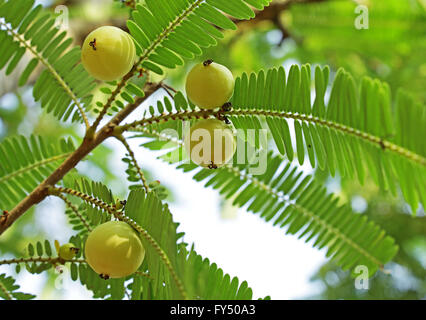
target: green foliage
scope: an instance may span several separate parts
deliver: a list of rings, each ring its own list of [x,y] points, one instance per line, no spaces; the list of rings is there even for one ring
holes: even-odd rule
[[[93,229],[95,226],[92,221],[88,215],[88,212],[92,212],[89,207],[85,204],[80,204],[77,208],[77,212],[68,207],[65,212],[68,218],[68,220],[71,225],[73,230],[78,232],[78,234],[83,235],[87,235],[89,231],[88,227],[89,228]],[[94,217],[94,212],[90,214]]]
[[[143,190],[139,189],[131,192],[126,204],[125,211],[128,216],[146,230],[156,241],[170,261],[171,265],[183,283],[183,287],[190,299],[251,299],[252,292],[245,281],[239,285],[239,281],[236,277],[232,279],[214,264],[210,263],[208,259],[204,259],[192,249],[188,252],[185,245],[181,240],[184,234],[176,231],[178,224],[173,222],[168,206],[161,203],[154,193],[145,194]],[[149,276],[153,278],[149,292],[149,297],[143,294],[144,298],[157,299],[178,299],[182,298],[181,294],[178,289],[170,272],[159,257],[158,252],[151,242],[142,237],[146,253],[147,268],[149,272]]]
[[[95,86],[93,79],[85,70],[80,61],[81,49],[77,47],[67,50],[72,43],[72,38],[66,38],[66,31],[59,33],[59,29],[55,25],[55,17],[51,14],[43,11],[41,4],[33,8],[34,0],[24,0],[18,1],[10,0],[0,5],[0,17],[4,18],[5,22],[0,22],[1,29],[0,34],[0,69],[4,68],[9,62],[6,74],[10,74],[27,53],[33,56],[20,78],[19,85],[23,86],[40,63],[46,68],[35,83],[33,91],[35,100],[41,102],[41,106],[48,112],[65,121],[70,118],[74,121],[82,119],[80,112],[84,109],[89,109],[92,96],[89,94]]]
[[[86,286],[87,289],[93,291],[93,298],[98,298],[114,300],[122,300],[125,296],[125,288],[124,283],[126,279],[111,279],[105,280],[99,277],[99,274],[95,273],[87,264],[80,264],[72,263],[70,266],[71,279],[75,281],[79,280],[81,284]],[[76,242],[78,240],[72,239]]]
[[[76,190],[88,195],[92,196],[102,201],[107,204],[112,205],[115,203],[114,198],[110,189],[109,189],[103,184],[99,182],[88,181],[87,179],[82,178],[80,181],[76,181],[74,186]],[[83,208],[84,215],[86,216],[92,227],[94,227],[107,221],[111,220],[111,215],[107,212],[98,206],[95,206],[87,201],[82,204]]]
[[[37,241],[35,244],[29,243],[26,250],[27,254],[30,259],[21,263],[16,265],[16,270],[19,274],[21,265],[23,263],[27,271],[33,274],[39,274],[53,267],[53,264],[49,261],[52,256],[52,247],[49,241],[45,239],[44,243]],[[35,259],[32,261],[30,260]]]
[[[354,20],[365,16],[366,11],[354,12],[359,3],[352,1],[323,1],[306,5],[302,3],[292,5],[282,18],[283,23],[293,39],[297,41],[299,45],[293,49],[290,55],[302,62],[324,62],[336,68],[343,67],[357,77],[367,75],[377,77],[389,83],[393,92],[398,88],[403,88],[413,94],[422,102],[426,101],[425,89],[426,79],[424,71],[424,54],[426,47],[426,38],[424,34],[426,11],[422,0],[409,1],[391,0],[384,1],[378,0],[371,0],[366,3],[368,10],[368,29],[358,29],[354,27]],[[365,25],[367,19],[362,19]]]
[[[237,277],[231,278],[228,274],[224,274],[223,270],[217,267],[216,263],[210,263],[209,259],[204,259],[192,249],[188,253],[185,248],[181,248],[179,255],[179,259],[181,264],[180,269],[183,275],[183,280],[192,299],[219,300],[252,300],[252,289],[248,285],[246,281],[240,283]]]
[[[374,186],[370,179],[364,187],[350,182],[343,185],[342,192],[344,196],[350,199],[362,197],[368,204],[362,214],[367,216],[373,221],[383,227],[387,234],[391,235],[400,246],[399,251],[390,263],[385,268],[387,272],[379,272],[368,281],[368,290],[360,290],[355,287],[349,273],[341,270],[333,261],[329,261],[321,266],[312,277],[311,280],[322,284],[320,292],[314,295],[310,294],[310,299],[327,299],[331,300],[340,299],[350,300],[357,299],[407,299],[411,300],[424,299],[426,294],[426,271],[423,259],[423,254],[426,250],[426,219],[420,216],[414,217],[406,214],[406,210],[398,201],[394,201],[388,194],[381,193],[379,189]]]
[[[326,168],[333,176],[337,170],[341,176],[353,179],[356,175],[360,182],[364,181],[367,172],[371,175],[376,183],[384,189],[388,189],[395,195],[397,191],[395,181],[399,182],[403,194],[415,213],[419,202],[426,206],[425,190],[426,170],[426,145],[421,133],[422,128],[426,127],[426,114],[424,106],[417,103],[405,93],[399,91],[393,105],[388,84],[368,78],[363,79],[358,90],[354,80],[343,68],[336,73],[328,104],[325,100],[329,76],[329,68],[315,67],[315,99],[311,102],[311,70],[309,65],[305,65],[300,68],[294,64],[290,70],[287,79],[284,68],[272,69],[248,75],[244,74],[236,80],[234,95],[232,101],[235,110],[241,111],[229,117],[237,128],[259,128],[257,117],[264,115],[279,152],[292,161],[296,152],[299,164],[304,164],[307,153],[311,167]],[[295,148],[291,138],[290,119],[294,122]]]
[[[355,214],[348,204],[327,192],[319,178],[304,173],[295,166],[306,163],[333,176],[337,173],[347,181],[356,178],[362,183],[370,176],[378,186],[396,195],[400,189],[414,212],[420,203],[426,207],[426,145],[421,131],[426,125],[425,107],[400,90],[394,97],[388,84],[365,77],[359,84],[343,69],[331,75],[328,67],[316,67],[313,82],[310,64],[300,67],[293,65],[287,77],[283,67],[243,75],[236,79],[232,111],[222,112],[241,130],[268,128],[279,155],[268,152],[266,172],[260,175],[250,174],[251,164],[236,164],[216,170],[202,169],[190,163],[179,164],[177,168],[194,173],[193,179],[217,190],[225,198],[292,234],[313,242],[314,247],[327,249],[327,255],[344,270],[351,270],[358,265],[368,266],[370,277],[398,254],[398,247],[390,236],[366,216]],[[162,200],[166,197],[165,188],[155,181],[148,185],[152,192],[145,193],[140,183],[141,175],[130,157],[125,157],[128,179],[132,184],[125,208],[117,208],[117,199],[105,184],[80,178],[76,168],[60,182],[67,188],[66,196],[53,193],[63,199],[68,207],[66,213],[75,233],[69,241],[81,250],[70,265],[71,277],[92,291],[94,298],[113,299],[252,299],[253,293],[246,282],[230,276],[208,259],[202,257],[185,243],[168,207]],[[96,101],[95,113],[112,115],[144,97],[143,87],[150,79],[150,71],[162,75],[165,68],[173,69],[202,54],[224,37],[224,31],[237,29],[234,21],[254,18],[251,6],[261,11],[271,0],[146,0],[131,11],[131,19],[126,23],[135,41],[139,58],[131,72],[121,82],[113,81],[99,90],[109,97],[106,102]],[[0,67],[9,75],[25,57],[32,56],[19,80],[19,85],[26,85],[40,64],[44,69],[32,88],[34,97],[46,111],[60,120],[84,121],[89,126],[84,111],[91,109],[94,82],[80,63],[80,47],[69,48],[73,41],[55,27],[55,17],[34,4],[34,0],[0,0]],[[70,140],[62,140],[57,144],[47,144],[44,139],[32,136],[9,138],[0,143],[0,208],[11,209],[56,169],[75,148]],[[122,279],[103,280],[84,261],[84,244],[91,229],[111,219],[127,221],[139,234],[146,249],[146,258],[137,273]],[[175,164],[186,158],[181,144],[185,128],[182,120],[192,121],[200,116],[200,110],[188,101],[181,92],[177,92],[172,100],[166,97],[149,108],[143,115],[144,125],[131,127],[138,137],[150,137],[142,146],[149,149],[168,151],[159,158]],[[53,256],[50,241],[27,244],[28,258],[1,262],[5,264],[16,263],[17,273],[23,264],[30,273],[39,274],[62,262]],[[17,292],[14,279],[1,274],[0,279],[0,298],[28,299],[34,296]],[[255,141],[256,152],[264,152],[259,141]],[[303,15],[295,5],[294,16]]]
[[[328,247],[327,256],[333,258],[344,270],[353,268],[360,264],[369,267],[369,274],[372,275],[395,255],[398,249],[392,238],[385,236],[383,230],[363,216],[354,214],[349,205],[338,205],[338,198],[326,192],[326,189],[309,176],[304,176],[301,171],[287,163],[280,157],[269,154],[267,170],[262,176],[251,176],[244,165],[221,170],[199,170],[193,165],[182,164],[178,167],[187,172],[197,170],[193,178],[197,181],[206,181],[205,186],[211,186],[228,199],[236,195],[233,204],[239,207],[247,207],[248,212],[259,213],[261,217],[281,228],[287,227],[286,233],[297,234],[299,238],[306,237],[306,241],[314,240],[313,246],[319,248]]]
[[[233,167],[215,170],[201,169],[194,164],[182,164],[178,167],[186,172],[197,171],[193,178],[197,181],[207,180],[205,186],[210,186],[218,190],[226,199],[233,199],[233,205],[240,207],[246,206],[248,211],[259,213],[261,217],[281,227],[287,227],[287,233],[294,234],[299,234],[299,238],[306,237],[306,241],[315,239],[314,246],[320,248],[329,247],[327,256],[333,257],[343,269],[350,269],[360,264],[367,265],[371,276],[397,253],[397,248],[392,238],[385,236],[380,228],[364,217],[354,214],[348,205],[338,205],[338,199],[331,194],[327,194],[326,189],[311,176],[304,176],[302,172],[279,156],[274,156],[270,152],[267,161],[266,172],[259,176],[254,176],[249,173],[250,165],[233,164]],[[159,157],[171,163],[181,162],[184,158],[169,156],[173,154],[181,154],[183,149],[180,143],[173,142],[174,137],[163,134],[156,128],[144,135],[154,138],[141,146],[156,150],[155,142],[159,137],[165,153]]]
[[[74,281],[78,280],[94,293],[94,298],[115,299],[122,299],[126,294],[132,299],[181,299],[184,291],[190,298],[199,299],[251,299],[252,291],[244,280],[240,285],[237,277],[232,278],[214,264],[198,255],[192,248],[188,251],[185,244],[182,240],[184,233],[177,231],[178,224],[173,222],[171,214],[167,206],[160,201],[155,192],[146,193],[141,188],[130,192],[125,208],[126,219],[130,219],[149,233],[140,233],[146,252],[146,258],[138,272],[124,279],[102,279],[87,265],[83,263],[70,263],[71,277]],[[105,205],[112,204],[112,194],[103,184],[82,180],[78,186],[84,193],[72,192],[93,210],[93,214],[105,215]],[[70,242],[81,249],[75,258],[82,258],[87,234],[82,232],[70,238]],[[30,245],[28,249],[30,256],[34,255],[34,246]],[[123,286],[128,280],[132,280],[128,287]],[[165,260],[170,261],[170,266],[165,265]],[[180,282],[182,287],[178,288],[176,281]]]
[[[126,23],[137,44],[137,52],[141,57],[141,66],[160,75],[164,73],[161,67],[172,68],[183,64],[182,58],[192,59],[202,54],[202,48],[207,48],[217,44],[217,39],[223,38],[223,34],[216,26],[225,30],[230,29],[236,29],[236,26],[224,13],[241,20],[253,18],[255,12],[247,5],[251,5],[258,9],[262,9],[272,1],[270,0],[237,0],[230,2],[226,0],[181,0],[177,1],[159,0],[146,0],[146,6],[138,4],[132,14],[133,19]]]
[[[4,274],[0,274],[0,298],[7,300],[17,299],[18,300],[27,300],[35,298],[35,296],[31,294],[23,293],[17,291],[20,287],[19,285],[15,284],[15,280],[11,277],[6,277],[6,275]]]
[[[55,170],[58,166],[75,148],[71,140],[61,140],[56,144],[49,144],[41,137],[32,136],[28,138],[20,136],[6,139],[0,143],[0,208],[7,209],[11,209],[23,198]]]

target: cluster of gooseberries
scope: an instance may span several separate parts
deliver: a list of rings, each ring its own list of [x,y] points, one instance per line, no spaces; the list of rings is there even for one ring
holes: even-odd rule
[[[187,152],[193,162],[203,167],[211,169],[215,169],[225,165],[234,155],[236,148],[236,142],[233,132],[228,124],[216,119],[202,119],[190,127],[189,134],[185,136],[184,144]],[[196,105],[202,109],[213,109],[227,106],[229,100],[232,95],[234,87],[234,81],[232,73],[224,66],[214,62],[211,59],[194,66],[189,73],[186,80],[186,92],[189,99]]]
[[[114,26],[103,26],[91,32],[84,41],[82,51],[82,63],[86,70],[95,78],[102,81],[111,81],[119,79],[128,73],[134,65],[136,54],[135,44],[129,34]],[[215,169],[224,165],[233,157],[236,147],[235,139],[232,131],[228,125],[228,121],[224,123],[216,119],[205,119],[194,124],[190,129],[189,135],[185,137],[184,144],[187,152],[194,163],[207,168]],[[232,95],[234,84],[233,76],[229,69],[211,60],[207,60],[194,66],[187,76],[185,88],[188,98],[201,109],[214,109],[226,105]]]
[[[85,244],[85,253],[87,264],[104,279],[125,277],[134,273],[142,264],[145,254],[145,250],[137,233],[127,223],[119,221],[110,221],[97,226],[89,235]],[[112,81],[121,78],[131,70],[134,64],[136,56],[135,45],[130,35],[117,27],[109,26],[103,26],[90,33],[85,39],[82,50],[82,63],[86,70],[95,78],[102,81]],[[225,119],[208,118],[197,121],[191,127],[184,139],[184,144],[187,152],[193,162],[205,168],[216,169],[226,164],[234,155],[236,148],[236,143],[233,131]],[[202,109],[227,108],[234,89],[234,81],[232,73],[226,67],[210,60],[194,66],[187,76],[186,83],[186,92],[189,100]],[[60,257],[65,260],[70,260],[77,254],[76,248],[71,244],[66,244],[57,249]]]

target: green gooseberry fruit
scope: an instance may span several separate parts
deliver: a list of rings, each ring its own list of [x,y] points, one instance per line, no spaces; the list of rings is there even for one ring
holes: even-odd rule
[[[222,65],[208,60],[203,63],[200,63],[194,66],[188,74],[186,80],[186,92],[188,97],[194,104],[203,109],[212,109],[219,107],[228,102],[232,95],[234,87],[234,79],[230,70]]]
[[[60,245],[59,254],[58,252],[59,257],[65,260],[71,260],[78,254],[79,250],[79,249],[75,247],[75,245],[71,243],[68,243],[61,246]]]
[[[184,144],[186,151],[193,162],[203,167],[214,169],[224,166],[233,156],[236,150],[236,139],[233,132],[230,127],[221,121],[216,119],[206,119],[196,122],[189,130],[189,134],[185,135]]]
[[[135,61],[136,53],[135,45],[130,35],[117,27],[111,26],[103,26],[92,31],[86,38],[83,44],[82,51],[82,63],[86,70],[96,79],[104,81],[112,81],[121,78],[129,72],[133,66]]]
[[[125,222],[119,221],[110,221],[97,226],[89,235],[85,244],[85,252],[86,260],[90,267],[104,279],[111,278],[118,278],[125,277],[134,273],[139,268],[143,261],[145,254],[145,250],[139,237],[135,230]]]

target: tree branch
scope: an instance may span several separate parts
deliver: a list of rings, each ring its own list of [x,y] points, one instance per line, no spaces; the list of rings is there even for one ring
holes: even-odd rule
[[[108,138],[113,136],[114,128],[119,124],[143,102],[161,87],[159,83],[148,83],[145,89],[145,97],[136,99],[135,103],[127,105],[124,109],[119,112],[103,127],[91,138],[89,137],[85,137],[81,145],[47,178],[25,198],[12,210],[0,218],[0,235],[6,230],[23,214],[34,205],[40,202],[48,196],[48,188],[54,185],[59,181],[72,169],[93,150]]]

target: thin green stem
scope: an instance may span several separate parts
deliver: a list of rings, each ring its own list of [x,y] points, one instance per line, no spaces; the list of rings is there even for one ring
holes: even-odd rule
[[[151,191],[149,187],[146,179],[135,157],[135,154],[126,140],[121,134],[117,134],[115,137],[123,144],[127,151],[132,161],[134,166],[136,169],[141,181],[144,188],[147,193]]]
[[[73,204],[62,194],[57,194],[56,196],[62,199],[65,203],[74,213],[80,220],[88,231],[91,232],[92,230],[92,229],[86,219],[82,216],[78,210],[78,208]]]
[[[0,260],[0,265],[6,265],[15,264],[26,263],[37,262],[55,264],[62,264],[66,262],[85,263],[87,262],[83,259],[74,259],[66,260],[59,257],[51,258],[53,257],[32,257],[28,258],[19,258],[3,260]]]
[[[34,169],[59,160],[63,159],[68,157],[71,153],[67,153],[65,154],[59,155],[51,158],[40,161],[29,166],[24,168],[22,168],[14,172],[0,178],[0,183],[2,183],[14,177]]]
[[[3,284],[1,280],[0,281],[0,289],[4,294],[6,300],[12,300],[13,298],[12,296]]]
[[[153,280],[153,278],[147,273],[139,271],[137,271],[134,273],[140,276],[145,277],[151,280]]]
[[[121,126],[116,129],[122,132],[146,125],[150,125],[154,123],[159,123],[174,120],[184,120],[194,118],[200,119],[203,118],[208,118],[212,116],[219,118],[225,116],[234,116],[238,117],[245,116],[271,117],[291,119],[303,121],[330,128],[355,137],[362,140],[375,144],[384,150],[388,150],[422,166],[426,166],[426,158],[418,154],[384,139],[348,126],[343,125],[332,121],[326,120],[311,116],[300,114],[296,114],[288,112],[261,110],[238,109],[225,112],[221,110],[210,110],[184,111],[157,116],[150,117]]]
[[[407,149],[384,139],[348,126],[331,121],[318,118],[319,117],[310,116],[302,114],[295,114],[287,112],[260,110],[254,110],[242,109],[240,110],[233,110],[227,113],[227,115],[234,116],[260,116],[269,117],[286,118],[308,122],[334,129],[343,133],[357,137],[357,138],[377,145],[383,149],[386,149],[425,167],[426,165],[426,158]]]
[[[159,123],[176,120],[185,120],[194,118],[197,119],[205,119],[209,118],[213,116],[218,118],[224,112],[220,110],[190,110],[188,111],[182,111],[174,113],[164,114],[147,118],[130,123],[117,127],[117,131],[122,132],[126,131],[146,125],[150,125],[155,123]]]
[[[14,38],[34,55],[49,71],[58,82],[62,88],[66,91],[79,110],[81,116],[87,129],[89,129],[90,125],[87,117],[82,106],[74,93],[61,76],[51,64],[34,48],[24,39],[7,24],[1,21],[0,22],[0,26],[8,31]]]
[[[193,12],[193,10],[205,0],[198,0],[195,2],[173,21],[170,24],[156,39],[143,53],[133,67],[129,72],[119,83],[116,88],[111,94],[109,98],[103,107],[97,118],[91,127],[91,131],[96,131],[97,127],[111,106],[115,99],[120,93],[122,89],[126,84],[129,79],[135,74],[141,64],[148,59],[153,52],[186,17]]]

